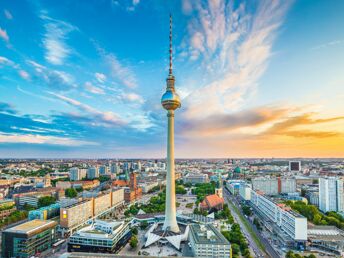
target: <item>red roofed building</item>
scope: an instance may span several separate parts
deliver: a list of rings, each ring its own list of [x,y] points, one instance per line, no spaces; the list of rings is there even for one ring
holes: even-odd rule
[[[129,182],[125,180],[116,180],[112,182],[112,185],[116,187],[125,187],[129,186]]]
[[[204,198],[204,199],[200,204],[200,210],[205,211],[203,210],[212,211],[217,210],[222,210],[223,208],[224,203],[224,199],[215,194],[211,195],[209,195]]]

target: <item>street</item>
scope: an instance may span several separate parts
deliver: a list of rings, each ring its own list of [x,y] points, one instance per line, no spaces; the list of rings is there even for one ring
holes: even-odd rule
[[[239,204],[235,198],[234,199],[227,190],[228,189],[224,189],[224,194],[225,200],[229,207],[233,216],[237,222],[240,226],[244,234],[247,239],[250,246],[254,252],[255,253],[255,257],[281,257],[271,245],[260,233],[252,223],[245,217],[240,208]],[[266,249],[266,253],[260,249],[252,237],[251,233],[247,230],[246,225],[244,224],[236,210],[233,208],[232,203],[234,206],[235,204],[243,218],[248,222],[248,224],[259,239]]]

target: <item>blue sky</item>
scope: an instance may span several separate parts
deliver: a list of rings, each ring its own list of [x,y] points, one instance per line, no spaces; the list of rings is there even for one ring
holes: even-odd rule
[[[331,2],[316,0],[284,1],[227,1],[223,0],[195,1],[106,0],[82,1],[37,1],[1,0],[0,8],[0,157],[165,157],[166,115],[160,104],[160,98],[165,88],[168,60],[168,39],[169,13],[173,14],[174,71],[177,89],[182,98],[182,108],[176,113],[176,157],[292,157],[296,156],[343,157],[344,131],[343,117],[344,99],[344,1],[336,0]]]

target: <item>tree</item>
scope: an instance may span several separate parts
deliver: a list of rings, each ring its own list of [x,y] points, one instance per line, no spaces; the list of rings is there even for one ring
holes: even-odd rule
[[[295,256],[293,252],[292,251],[288,251],[286,254],[285,258],[295,258]]]
[[[55,197],[49,196],[43,196],[45,197],[40,197],[38,200],[38,206],[39,208],[42,207],[48,206],[55,203],[56,201]]]
[[[238,244],[233,243],[231,246],[232,250],[232,253],[235,255],[239,254],[240,250],[240,248]]]
[[[133,235],[137,235],[138,233],[138,229],[135,227],[131,229],[131,231]]]
[[[305,197],[306,193],[306,189],[301,188],[301,196],[304,197]]]
[[[146,221],[142,221],[140,224],[140,228],[143,230],[147,228],[148,226],[148,222]]]
[[[65,189],[65,196],[71,198],[73,198],[77,197],[77,193],[78,194],[76,190],[73,188],[69,188]]]
[[[320,214],[315,214],[313,219],[313,223],[317,225],[321,225],[321,221],[322,217]]]
[[[81,186],[78,187],[74,189],[79,193],[79,192],[83,192],[83,187]]]
[[[249,206],[243,205],[245,206],[242,206],[243,213],[247,216],[251,216],[252,214],[251,208]]]
[[[109,181],[111,178],[108,176],[103,176],[103,175],[99,177],[99,181],[102,183],[103,182]]]
[[[133,235],[130,240],[129,245],[130,243],[131,248],[133,248],[133,249],[137,247],[138,243],[138,240],[136,236],[134,235]]]
[[[185,186],[180,185],[176,185],[175,190],[177,195],[178,194],[186,194],[187,192],[184,187]]]
[[[27,211],[35,210],[36,208],[33,206],[27,203],[25,203],[23,207],[24,210]]]

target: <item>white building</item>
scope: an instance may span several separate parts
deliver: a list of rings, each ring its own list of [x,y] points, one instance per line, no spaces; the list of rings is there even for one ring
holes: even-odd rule
[[[241,184],[239,187],[239,194],[243,200],[247,201],[251,200],[251,190],[252,190],[250,185],[246,184]]]
[[[253,178],[252,181],[252,186],[253,190],[259,190],[263,192],[267,195],[277,195],[278,193],[278,182],[277,178],[259,177],[261,178]]]
[[[305,196],[309,202],[309,203],[318,207],[319,207],[319,192],[318,192],[311,191],[307,192]]]
[[[188,173],[183,179],[184,183],[190,183],[194,184],[201,183],[207,183],[209,181],[208,176],[207,174],[203,174],[199,173],[198,174],[194,174]]]
[[[319,181],[319,209],[324,212],[333,211],[335,211],[340,212],[344,210],[343,199],[343,180],[334,177],[331,177],[327,178],[320,178]]]
[[[193,253],[194,257],[210,257],[227,258],[231,257],[231,245],[227,240],[214,226],[210,224],[205,225],[195,224],[190,225],[189,240],[189,244]]]
[[[241,185],[245,185],[245,181],[241,180],[227,180],[226,183],[226,188],[232,195],[236,195],[239,194],[240,188]]]
[[[294,178],[281,178],[259,177],[261,178],[256,178],[252,179],[252,186],[253,190],[259,190],[263,192],[267,195],[276,195],[280,193],[286,194],[287,193],[292,193],[296,192],[296,179]]]
[[[129,240],[130,234],[129,222],[119,221],[99,220],[95,220],[92,224],[85,227],[79,230],[70,237],[68,241],[68,250],[71,252],[91,252],[112,253],[119,249]],[[120,242],[124,242],[121,245]]]
[[[280,186],[279,192],[282,193],[295,193],[296,191],[296,179],[294,178],[278,178]]]
[[[88,167],[87,174],[87,178],[90,179],[98,178],[99,176],[99,169],[96,167],[90,167],[89,169]]]
[[[81,172],[80,174],[79,168],[75,167],[73,169],[72,167],[69,171],[69,176],[71,181],[76,181],[81,180]]]
[[[284,233],[289,236],[292,240],[297,241],[307,241],[307,219],[301,215],[293,211],[288,207],[283,204],[278,204],[274,202],[270,199],[258,191],[251,190],[251,201],[254,206],[268,221],[267,223],[274,224],[271,226],[276,226],[280,229],[276,233]]]

